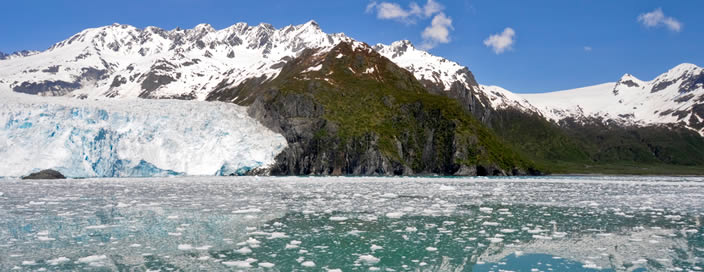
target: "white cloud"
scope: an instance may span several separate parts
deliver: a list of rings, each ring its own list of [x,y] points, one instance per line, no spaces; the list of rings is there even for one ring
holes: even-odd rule
[[[584,46],[584,51],[589,52],[593,51],[592,50],[592,47],[590,46]]]
[[[430,26],[426,27],[422,33],[422,37],[425,41],[421,44],[421,48],[426,50],[431,49],[441,43],[446,43],[450,42],[449,34],[451,29],[453,29],[452,24],[452,19],[448,17],[443,13],[438,13],[433,19]]]
[[[389,19],[398,21],[409,24],[413,24],[417,21],[433,17],[430,25],[425,28],[421,34],[423,41],[421,48],[430,49],[441,43],[448,43],[450,40],[450,31],[453,29],[452,24],[452,19],[446,16],[443,11],[445,7],[434,0],[427,0],[426,4],[421,6],[414,2],[410,3],[407,9],[396,3],[388,2],[378,2],[374,1],[369,3],[366,8],[366,13],[376,13],[377,18],[385,20]]]
[[[639,23],[642,23],[645,27],[649,28],[662,26],[666,26],[670,30],[676,32],[680,32],[683,26],[683,24],[674,18],[672,17],[665,16],[661,8],[657,8],[651,12],[640,14],[637,19]]]
[[[382,19],[399,19],[404,20],[408,18],[408,17],[412,15],[412,10],[408,11],[402,8],[399,4],[393,3],[383,2],[378,4],[375,2],[371,2],[367,7],[367,12],[371,12],[375,10],[377,14],[377,18]]]
[[[423,13],[425,17],[429,17],[436,13],[438,13],[444,10],[444,6],[432,0],[428,0],[426,4],[423,9]]]
[[[402,6],[396,3],[386,2],[381,2],[379,3],[375,1],[369,3],[366,8],[366,13],[376,13],[378,19],[393,19],[408,23],[413,23],[416,19],[427,18],[441,12],[445,7],[433,0],[427,0],[426,4],[422,7],[415,2],[411,2],[408,9],[403,8]]]
[[[512,28],[508,27],[503,30],[502,33],[491,35],[486,39],[485,38],[484,43],[487,47],[491,47],[493,51],[497,54],[501,54],[507,50],[511,50],[512,46],[515,42],[515,32]]]

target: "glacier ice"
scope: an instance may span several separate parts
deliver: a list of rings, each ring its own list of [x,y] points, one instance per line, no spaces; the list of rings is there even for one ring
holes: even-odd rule
[[[171,100],[145,100],[141,99],[119,100],[82,100],[54,97],[39,97],[20,94],[6,94],[0,102],[0,158],[0,176],[21,176],[40,169],[53,168],[70,177],[100,177],[186,175],[221,175],[240,174],[247,170],[266,166],[274,162],[274,157],[287,146],[284,137],[266,128],[247,115],[246,108],[226,103]]]

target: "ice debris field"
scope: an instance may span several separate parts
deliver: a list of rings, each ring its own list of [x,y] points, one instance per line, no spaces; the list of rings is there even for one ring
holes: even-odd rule
[[[138,179],[89,179],[58,181],[27,181],[0,178],[0,271],[66,270],[193,271],[244,270],[265,271],[599,271],[701,271],[704,266],[704,229],[701,223],[704,216],[704,178],[662,177],[545,177],[523,178],[392,178],[275,177],[173,177]]]

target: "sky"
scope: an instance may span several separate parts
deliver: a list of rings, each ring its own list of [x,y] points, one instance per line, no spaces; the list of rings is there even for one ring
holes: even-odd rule
[[[42,50],[87,28],[119,23],[138,27],[155,26],[166,29],[191,28],[200,23],[209,23],[218,30],[240,22],[254,25],[264,22],[279,27],[315,20],[326,33],[343,32],[353,38],[371,45],[405,39],[410,40],[417,47],[467,66],[480,84],[501,86],[514,92],[525,93],[562,90],[616,81],[626,72],[644,80],[650,80],[678,64],[688,62],[704,67],[704,15],[704,1],[660,1],[638,0],[609,1],[517,0],[513,1],[445,0],[350,0],[340,1],[318,0],[304,1],[148,0],[97,1],[93,0],[4,0],[0,14],[0,51],[8,53],[20,50]]]

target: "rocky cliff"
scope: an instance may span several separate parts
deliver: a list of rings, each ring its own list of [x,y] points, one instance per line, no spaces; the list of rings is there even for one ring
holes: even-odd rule
[[[377,175],[416,175],[420,174],[459,175],[511,175],[540,173],[531,163],[510,149],[468,112],[461,99],[456,100],[444,95],[431,92],[408,71],[399,67],[364,44],[341,43],[330,51],[309,50],[286,64],[277,78],[265,84],[242,84],[233,88],[223,88],[212,93],[208,99],[230,101],[249,106],[249,114],[271,129],[283,134],[290,145],[277,157],[275,166],[271,170],[272,174]]]

